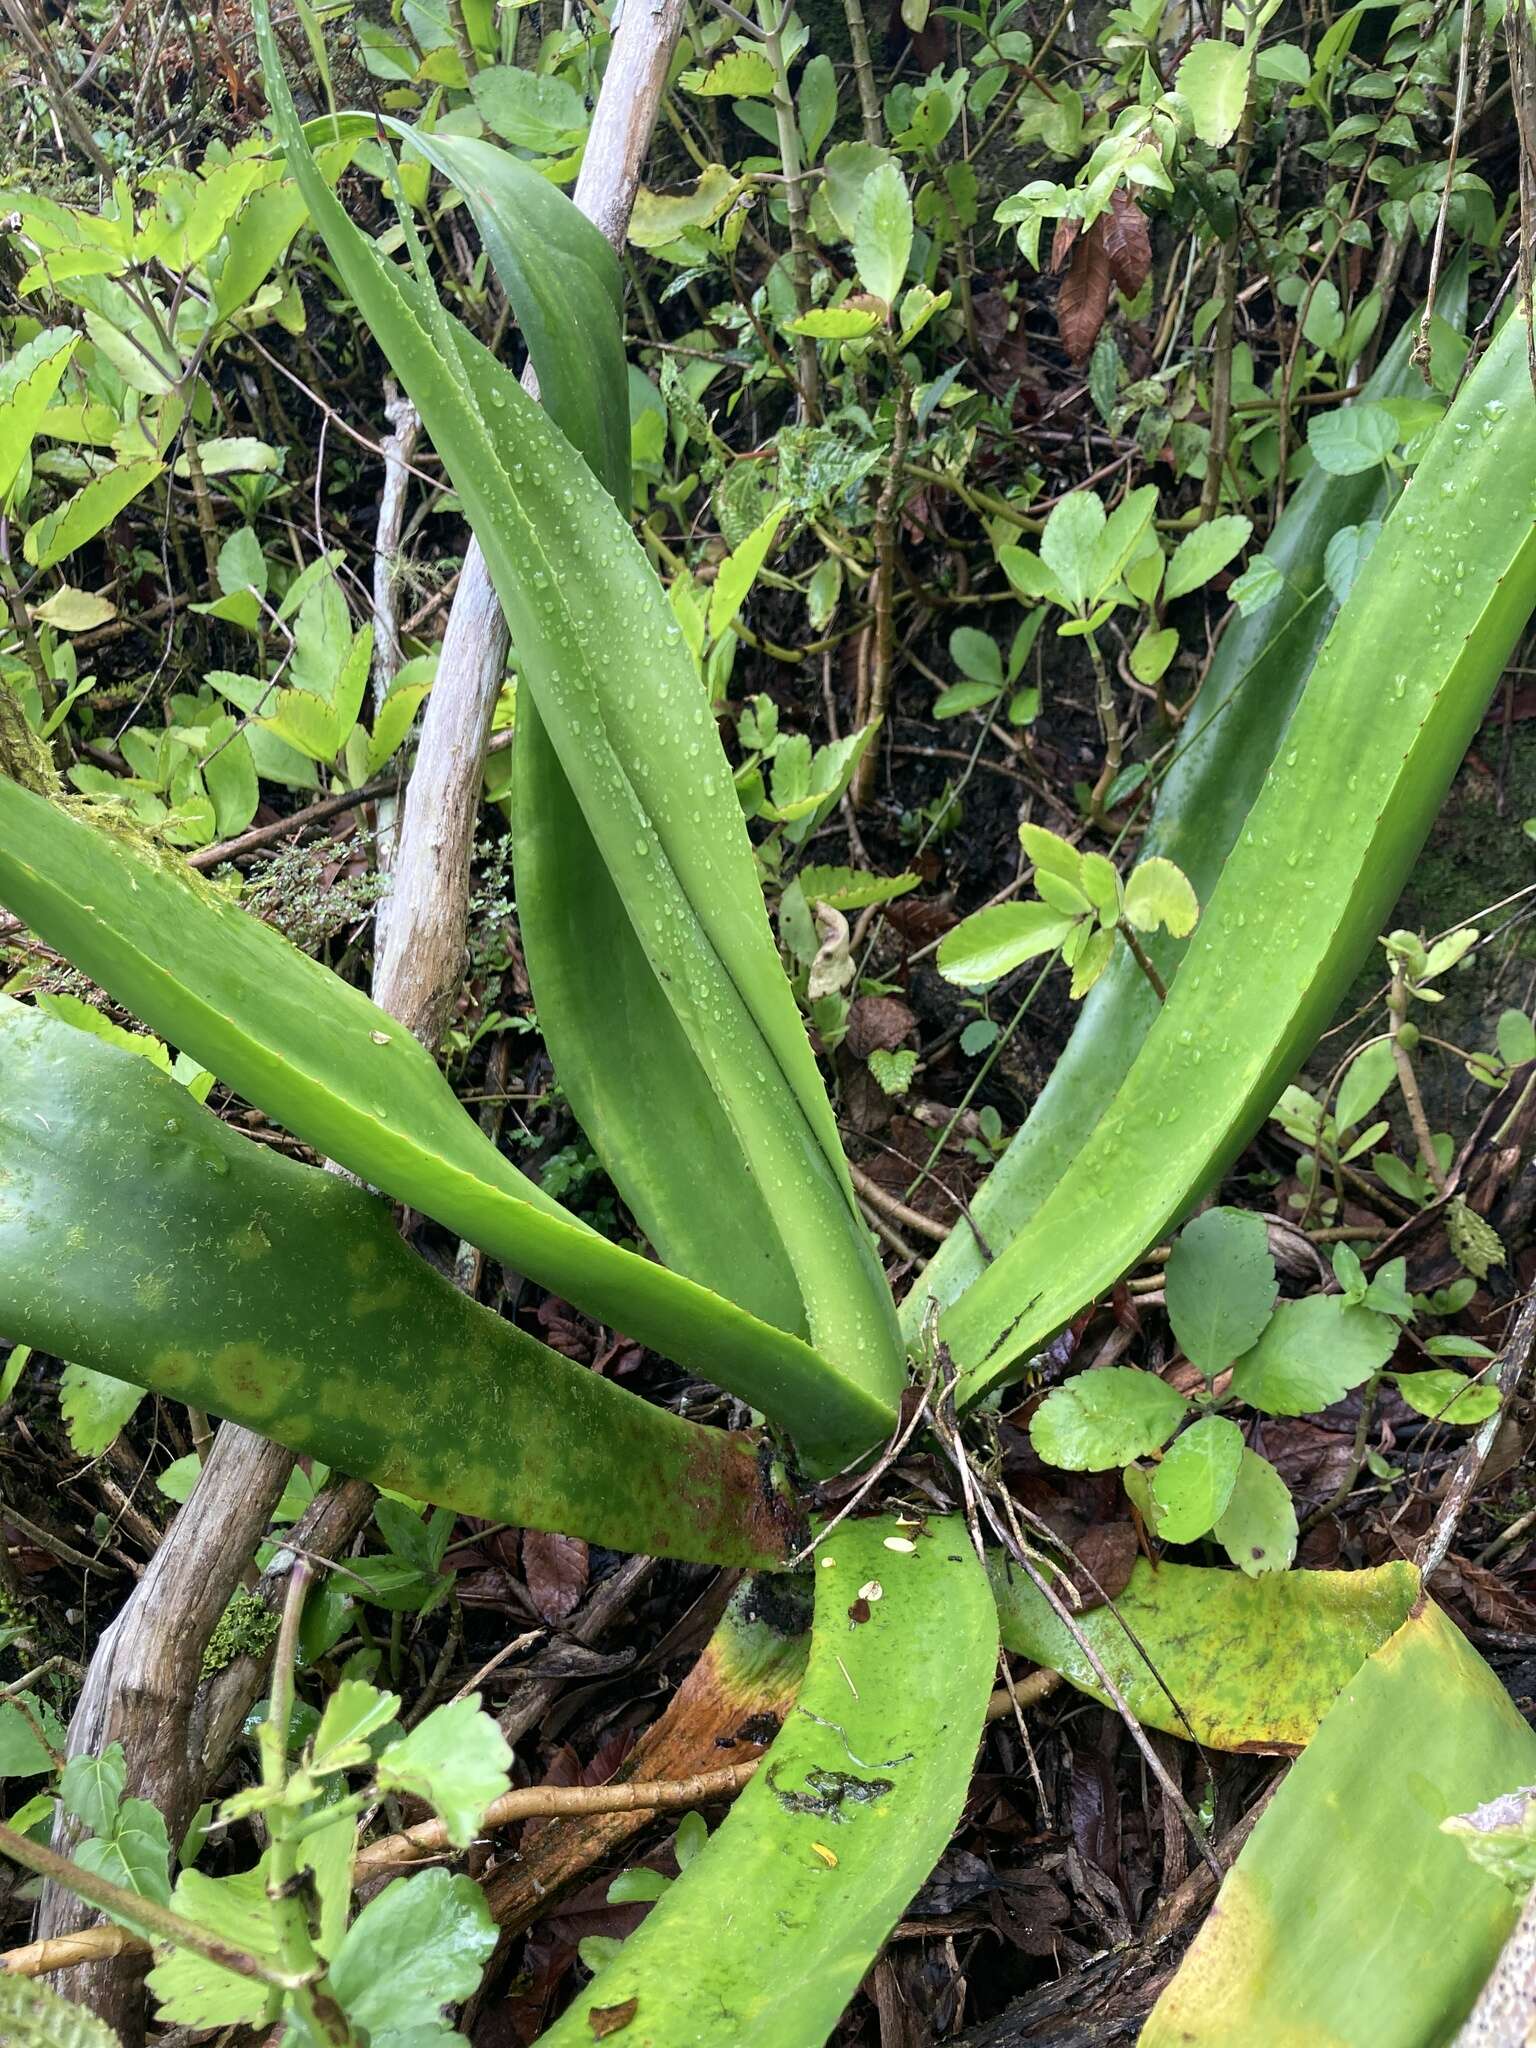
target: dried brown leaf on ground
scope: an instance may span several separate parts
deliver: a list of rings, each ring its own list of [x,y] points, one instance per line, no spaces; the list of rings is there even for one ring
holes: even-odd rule
[[[528,1590],[542,1618],[554,1623],[566,1618],[578,1604],[586,1588],[588,1573],[588,1545],[580,1539],[530,1530],[524,1536],[522,1548],[523,1569]]]

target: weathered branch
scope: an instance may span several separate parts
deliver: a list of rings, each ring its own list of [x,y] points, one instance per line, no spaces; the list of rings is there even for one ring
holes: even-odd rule
[[[444,1020],[463,973],[462,922],[441,917],[441,905],[466,899],[479,800],[479,772],[508,658],[508,633],[481,551],[471,540],[451,607],[433,690],[424,709],[419,747],[402,809],[393,889],[379,913],[379,926],[409,965],[413,1000],[427,1017]],[[616,247],[621,247],[683,13],[682,0],[661,0],[661,5],[626,8],[616,35],[574,196],[576,203]]]

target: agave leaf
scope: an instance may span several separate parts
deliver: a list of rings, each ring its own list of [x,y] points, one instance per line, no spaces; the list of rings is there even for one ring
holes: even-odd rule
[[[1536,418],[1526,365],[1523,321],[1507,321],[1445,418],[1329,632],[1277,759],[1199,923],[1174,983],[1123,1084],[1080,1152],[1019,1234],[944,1315],[940,1329],[964,1370],[963,1397],[974,1398],[1116,1279],[1235,1158],[1326,1025],[1391,909],[1536,598]]]
[[[350,222],[316,168],[298,127],[265,11],[256,12],[275,126],[340,275],[420,413],[465,505],[504,610],[528,690],[634,928],[770,1206],[799,1283],[811,1338],[852,1393],[889,1420],[903,1374],[889,1291],[853,1197],[831,1108],[768,926],[750,846],[713,714],[654,572],[610,498],[509,372]],[[873,1433],[866,1426],[841,1436],[845,1452],[864,1447]]]
[[[620,506],[625,508],[632,485],[627,371],[622,332],[623,281],[617,257],[604,235],[562,192],[526,162],[487,141],[423,130],[386,116],[385,125],[428,160],[462,195],[535,364],[542,404]]]
[[[810,1660],[796,1706],[732,1813],[636,1932],[545,2037],[546,2048],[576,2048],[600,2032],[602,2012],[636,2003],[622,2038],[640,2048],[687,2043],[693,2048],[817,2048],[829,2035],[887,1934],[943,1850],[963,1804],[993,1674],[997,1625],[987,1581],[960,1520],[933,1521],[910,1553],[883,1547],[898,1525],[878,1518],[840,1525],[819,1551]],[[849,1608],[869,1585],[867,1620],[850,1626]]]
[[[120,2037],[93,2014],[62,1997],[46,1983],[0,1971],[0,2038],[11,2048],[121,2048]]]
[[[1353,1572],[1294,1571],[1253,1578],[1235,1572],[1139,1560],[1113,1607],[1101,1606],[1076,1618],[1078,1626],[1140,1722],[1220,1750],[1284,1750],[1305,1747],[1337,1696],[1372,1652],[1402,1623],[1419,1596],[1418,1573],[1406,1562]],[[1004,1646],[1064,1675],[1078,1689],[1109,1703],[1083,1650],[1031,1581],[1000,1559],[991,1566]]]
[[[805,1335],[806,1316],[796,1277],[764,1193],[712,1081],[646,954],[542,722],[531,690],[519,700],[512,817],[520,934],[541,1024],[561,1085],[605,1168],[666,1263],[777,1326]],[[392,122],[464,194],[529,348],[545,408],[623,511],[630,496],[629,401],[618,262],[606,240],[572,203],[530,167],[488,143],[415,131]]]
[[[1388,487],[1380,468],[1341,478],[1315,468],[1294,492],[1265,544],[1265,554],[1287,580],[1274,602],[1249,618],[1235,617],[1225,630],[1153,809],[1143,853],[1171,858],[1189,878],[1202,905],[1210,896],[1267,775],[1335,613],[1323,572],[1327,546],[1338,531],[1384,514]],[[1071,1163],[1123,1081],[1160,1008],[1151,985],[1123,947],[1086,998],[1070,1036],[1030,1114],[970,1204],[981,1236],[994,1253],[1013,1239]],[[915,1333],[927,1298],[952,1303],[982,1270],[984,1257],[970,1229],[955,1230],[903,1301],[901,1320],[909,1336]],[[1359,396],[1378,400],[1423,390],[1410,358],[1418,322],[1410,319]],[[1448,269],[1436,305],[1457,326],[1466,316],[1467,265],[1464,256]],[[1160,933],[1144,943],[1166,984],[1172,982],[1187,945]]]
[[[791,1427],[810,1461],[836,1462],[851,1442],[869,1442],[885,1424],[884,1405],[825,1364],[804,1342],[755,1318],[696,1284],[597,1236],[529,1181],[485,1138],[423,1047],[386,1012],[167,856],[155,856],[0,777],[0,899],[140,1018],[316,1149],[630,1335],[731,1390]]]
[[[611,1547],[718,1562],[779,1563],[792,1535],[793,1514],[768,1480],[752,1438],[688,1423],[562,1357],[466,1298],[401,1242],[386,1205],[340,1178],[289,1160],[233,1132],[148,1061],[0,996],[0,1327],[24,1342],[238,1421],[292,1449],[383,1485],[490,1519],[578,1534]]]
[[[1441,1820],[1536,1779],[1536,1740],[1493,1673],[1439,1609],[1424,1601],[1348,1684],[1257,1824],[1178,1973],[1159,1999],[1140,2037],[1140,2048],[1434,2048],[1449,2040],[1474,2000],[1519,1912],[1518,1899],[1439,1828]]]

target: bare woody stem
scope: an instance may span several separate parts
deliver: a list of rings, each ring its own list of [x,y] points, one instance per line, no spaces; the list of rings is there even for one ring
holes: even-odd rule
[[[1254,121],[1253,104],[1254,70],[1258,46],[1257,35],[1252,37],[1245,91],[1245,100],[1233,160],[1237,194],[1233,230],[1223,243],[1218,268],[1217,294],[1219,303],[1212,374],[1209,436],[1200,511],[1202,521],[1215,517],[1219,505],[1230,440],[1232,413],[1232,387],[1238,243],[1241,229],[1241,194],[1252,145]]]
[[[791,250],[789,264],[790,279],[798,313],[803,315],[811,310],[811,264],[808,211],[804,190],[800,138],[781,35],[790,10],[787,3],[781,7],[773,29],[763,31],[762,48],[774,72],[773,103],[789,220]],[[806,417],[813,422],[820,417],[819,376],[816,340],[809,335],[796,336],[797,385]]]
[[[309,1879],[299,1866],[299,1849],[304,1834],[303,1817],[281,1802],[288,1779],[288,1745],[294,1700],[299,1628],[313,1566],[302,1556],[295,1564],[287,1588],[274,1658],[268,1714],[258,1734],[263,1786],[277,1801],[268,1808],[269,1840],[265,1883],[284,1965],[297,1987],[292,1994],[316,2038],[338,2048],[362,2048],[358,2037],[325,1980],[324,1966],[315,1949],[309,1914]]]
[[[864,141],[877,147],[883,143],[883,131],[879,95],[875,79],[866,20],[861,0],[843,0],[851,53],[860,104]]]
[[[674,1781],[637,1781],[590,1787],[535,1787],[512,1790],[491,1804],[481,1819],[480,1832],[488,1832],[527,1818],[567,1819],[634,1811],[685,1811],[734,1794],[744,1787],[759,1767],[756,1760]],[[420,1857],[437,1854],[449,1846],[446,1828],[434,1819],[364,1846],[354,1862],[354,1880],[359,1881]]]
[[[1432,1135],[1418,1084],[1409,1046],[1402,1037],[1410,1000],[1404,963],[1395,966],[1387,1003],[1391,1024],[1391,1040],[1394,1065],[1414,1136],[1425,1168],[1439,1196],[1444,1196],[1448,1183],[1433,1144]]]
[[[1093,633],[1088,631],[1084,636],[1095,678],[1097,712],[1106,749],[1104,765],[1090,797],[1090,814],[1096,822],[1102,820],[1106,799],[1120,773],[1124,749],[1124,736],[1108,668]]]
[[[893,608],[900,502],[912,416],[912,388],[894,343],[888,350],[895,383],[895,413],[886,476],[876,508],[874,530],[876,552],[874,650],[865,716],[867,724],[883,719],[889,703],[895,647]],[[865,751],[855,771],[849,794],[855,809],[868,802],[874,779],[876,757],[872,746]]]
[[[624,1812],[685,1811],[732,1796],[744,1787],[759,1767],[757,1759],[678,1780],[632,1781],[592,1787],[530,1787],[510,1791],[486,1810],[480,1826],[482,1834],[530,1818],[571,1820]],[[142,1951],[149,1944],[130,1930],[109,1924],[0,1953],[0,1972],[31,1977],[124,1953]],[[357,1884],[442,1852],[450,1846],[442,1822],[431,1820],[366,1845],[353,1860],[353,1883]],[[1028,1703],[1030,1681],[1020,1682],[1020,1697]],[[334,1808],[324,1818],[334,1819]]]
[[[1138,967],[1151,986],[1160,1003],[1167,1000],[1167,987],[1136,931],[1126,918],[1121,917],[1117,922],[1117,929]]]

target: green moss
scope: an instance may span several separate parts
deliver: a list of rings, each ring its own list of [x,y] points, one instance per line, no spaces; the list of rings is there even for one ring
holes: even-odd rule
[[[31,729],[19,697],[10,688],[0,687],[0,772],[26,788],[46,796],[56,796],[60,789],[59,777],[46,745]]]
[[[236,1591],[216,1626],[204,1651],[200,1675],[205,1681],[242,1656],[259,1656],[271,1646],[278,1632],[280,1617],[244,1588]]]

